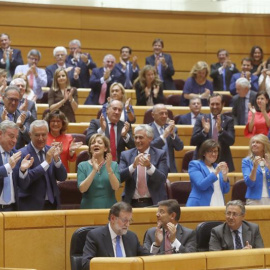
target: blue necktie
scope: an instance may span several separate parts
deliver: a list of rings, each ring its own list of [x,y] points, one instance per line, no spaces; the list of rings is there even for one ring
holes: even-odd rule
[[[10,121],[14,122],[14,115],[12,113],[8,113],[7,115]]]
[[[235,233],[235,248],[238,249],[242,249],[242,244],[240,239],[238,230],[234,230],[233,232]]]
[[[122,250],[120,244],[120,237],[121,236],[117,235],[116,240],[116,257],[123,257]]]
[[[11,185],[10,180],[11,180],[9,175],[6,177],[4,177],[4,181],[3,194],[3,200],[7,203],[9,203],[11,200]],[[4,164],[7,164],[8,162],[8,157],[9,153],[5,152],[4,153],[5,158],[4,160]]]
[[[162,70],[162,65],[163,64],[159,63],[157,69],[158,67],[158,73],[161,81],[163,81]]]
[[[222,72],[223,80],[223,90],[226,91],[227,90],[226,87],[226,69],[223,69],[223,74]]]

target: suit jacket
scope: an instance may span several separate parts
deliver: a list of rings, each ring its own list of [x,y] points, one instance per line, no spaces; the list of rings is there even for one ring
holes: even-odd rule
[[[223,161],[227,162],[229,169],[229,171],[234,171],[234,168],[233,161],[231,153],[230,146],[234,144],[235,138],[235,133],[233,119],[230,117],[226,115],[221,115],[221,124],[222,130],[218,135],[218,141],[221,147],[220,158],[219,156],[219,161]],[[194,155],[194,159],[197,159],[197,155],[200,147],[203,142],[208,139],[212,139],[212,127],[211,114],[206,114],[203,116],[199,116],[196,121],[195,125],[193,129],[193,133],[191,139],[191,143],[189,144],[197,146]],[[204,134],[203,132],[202,121],[201,122],[202,117],[204,117],[210,121],[210,129],[208,134]]]
[[[90,260],[95,257],[115,257],[112,242],[111,236],[108,225],[107,225],[92,230],[88,232],[86,239],[85,245],[83,251],[83,255],[82,262],[83,270],[89,270]],[[126,257],[143,256],[149,255],[149,252],[143,248],[140,244],[138,239],[135,233],[128,231],[127,234],[122,236],[123,243],[126,255]]]
[[[119,121],[117,125],[117,144],[116,142],[117,148],[117,158],[118,164],[120,160],[120,156],[121,152],[125,151],[126,148],[130,149],[134,147],[135,147],[134,140],[132,134],[132,129],[130,126],[130,131],[129,129],[128,133],[130,137],[128,142],[126,143],[123,139],[121,135],[122,128],[124,127],[124,122],[120,121]],[[86,136],[86,140],[87,146],[89,141],[89,140],[94,133],[95,135],[100,127],[100,120],[98,119],[94,119],[92,120],[91,121],[89,127],[88,127]],[[108,125],[108,122],[106,121],[107,125],[106,123],[105,135],[109,140],[110,138],[110,133]]]
[[[30,142],[29,129],[30,131],[31,118],[29,114],[28,113],[25,122],[24,121],[25,132],[22,133],[20,130],[19,133],[16,145],[15,146],[16,149],[19,149],[23,147]],[[16,123],[17,120],[21,113],[18,109],[17,109],[14,114],[14,122]],[[4,107],[4,105],[2,104],[0,104],[0,115],[2,115]],[[0,122],[2,122],[1,116],[0,118]]]
[[[209,250],[211,251],[230,250],[234,250],[234,245],[233,240],[229,226],[225,223],[213,228],[211,232],[211,235],[209,245]],[[264,248],[263,240],[260,233],[259,227],[257,224],[245,221],[243,221],[242,224],[242,241],[244,246],[247,240],[252,247],[253,248]]]
[[[236,94],[232,99],[232,113],[235,125],[246,125],[245,118],[245,99],[238,96],[240,95]],[[256,101],[256,95],[257,93],[253,91],[250,91],[249,104],[250,102],[253,107]]]
[[[213,90],[216,91],[222,90],[226,90],[228,91],[229,89],[232,75],[239,72],[234,63],[233,64],[230,68],[228,67],[226,68],[225,73],[226,89],[224,89],[223,84],[223,74],[220,74],[218,70],[222,65],[220,63],[216,63],[211,65],[211,69],[210,76],[213,80]]]
[[[185,227],[180,225],[181,224],[177,224],[176,235],[176,239],[178,239],[181,244],[180,248],[177,253],[184,253],[195,252],[196,250],[196,234],[194,230]],[[147,230],[144,241],[144,247],[150,252],[151,247],[152,245],[155,241],[155,235],[156,227],[154,227]],[[165,250],[165,239],[164,237],[160,247],[159,253],[163,254]]]
[[[175,124],[184,125],[191,125],[192,121],[191,120],[192,115],[191,117],[191,113],[186,113],[188,114],[180,115],[178,122]],[[199,113],[197,117],[203,115],[202,113]]]
[[[129,69],[128,70],[128,74],[127,74],[130,81],[130,86],[128,87],[124,82],[124,85],[123,85],[125,89],[132,89],[133,87],[133,83],[135,79],[139,76],[139,68],[138,64],[134,72],[133,68],[132,63],[133,62],[128,61],[128,65]],[[121,63],[117,63],[115,66],[116,69],[118,69],[118,72],[121,72],[122,68],[122,64]],[[125,81],[126,79],[126,73],[125,75]]]
[[[54,75],[55,71],[58,69],[58,65],[56,63],[51,65],[50,65],[45,68],[45,69],[47,76],[47,87],[52,87]],[[71,86],[74,87],[78,88],[81,87],[80,80],[80,78],[77,80],[74,79],[74,68],[68,72],[68,76],[70,83]],[[72,65],[66,64],[66,68],[70,67],[74,67]]]
[[[11,78],[13,77],[15,70],[18,65],[23,65],[23,60],[21,55],[21,51],[18,49],[11,48],[13,49],[12,61],[11,59],[10,66],[10,72]],[[0,68],[4,69],[6,68],[6,64],[2,64],[0,60]],[[0,49],[0,59],[4,58],[3,57],[3,51],[4,50]]]
[[[66,59],[66,63],[74,67],[78,67],[81,69],[80,72],[79,76],[80,82],[80,87],[84,88],[88,88],[90,87],[89,83],[90,75],[89,70],[91,70],[94,68],[96,68],[96,65],[91,56],[87,53],[88,60],[91,62],[88,64],[85,63],[81,60],[77,62],[75,61],[73,61],[73,57],[72,55],[68,55]]]
[[[166,68],[162,66],[163,85],[163,89],[168,90],[176,90],[175,84],[174,84],[172,76],[174,75],[175,71],[173,66],[173,62],[170,54],[163,54],[161,55],[165,58],[166,64],[167,62],[168,67]],[[154,54],[146,58],[146,65],[150,65],[155,66],[155,60],[156,58]]]
[[[28,105],[27,109],[29,114],[30,121],[30,125],[34,120],[37,120],[37,114],[36,107],[36,103],[31,100],[28,100]],[[21,102],[18,106],[18,110],[19,108],[23,102],[24,102],[25,98],[23,98],[22,97]]]
[[[151,163],[156,167],[155,171],[151,176],[147,174],[147,179],[146,179],[149,192],[152,198],[153,204],[157,204],[159,201],[167,199],[167,196],[165,186],[166,181],[168,173],[168,169],[167,164],[166,155],[165,151],[155,148],[151,146],[149,152],[151,159]],[[138,154],[137,147],[132,149],[128,150],[121,153],[119,167],[121,182],[125,182],[124,198],[123,200],[128,203],[131,203],[132,198],[133,198],[136,187],[137,177],[137,172],[136,168],[132,176],[129,171],[129,166],[133,163],[135,158]]]
[[[237,78],[238,80],[241,76],[241,73],[236,73],[232,76],[231,80],[230,85],[229,91],[230,89],[231,95],[236,95],[236,84]],[[258,82],[258,77],[254,75],[251,75],[251,79],[250,82],[251,86],[250,90],[252,90],[256,92],[258,92],[259,87]]]
[[[100,68],[94,68],[90,77],[90,86],[92,90],[91,91],[85,102],[86,105],[99,105],[99,98],[101,90],[102,85],[100,80],[103,76],[104,72],[104,68],[102,67]],[[109,91],[110,87],[114,82],[118,82],[124,85],[125,81],[125,73],[121,71],[120,71],[114,67],[114,69],[112,70],[110,75],[111,79],[107,84],[107,89],[105,101],[106,102],[109,95]]]
[[[214,182],[218,180],[218,177],[214,173],[210,173],[205,163],[201,160],[192,160],[189,164],[188,172],[189,174],[192,187],[186,206],[210,206],[211,199],[214,191]],[[219,174],[219,181],[222,194],[228,193],[230,189],[230,185],[229,181],[224,181],[221,171]],[[218,164],[213,164],[214,169]]]
[[[176,127],[174,131],[175,135],[175,139],[172,139],[171,135],[166,138],[168,151],[168,155],[167,157],[169,160],[170,168],[169,166],[169,171],[172,172],[177,172],[177,170],[175,160],[174,150],[178,151],[182,150],[184,146],[183,142],[178,136],[177,132],[177,128]],[[160,133],[157,128],[155,123],[153,122],[148,125],[153,128],[154,134],[154,138],[151,143],[151,146],[161,149],[165,144],[163,140],[160,136]],[[165,127],[169,126],[166,123]]]
[[[46,183],[45,172],[40,162],[39,158],[34,149],[31,143],[30,143],[19,151],[23,152],[22,153],[21,159],[16,165],[14,173],[18,180],[19,192],[19,210],[25,210],[23,211],[34,210],[43,210],[45,202],[46,190]],[[60,199],[59,192],[56,181],[65,181],[67,178],[67,173],[65,167],[61,164],[60,168],[56,168],[53,160],[49,165],[49,167],[47,171],[50,181],[56,203],[58,210],[60,207]],[[22,160],[28,153],[34,158],[34,162],[28,170],[26,178],[22,179],[19,174],[19,168]],[[45,154],[49,150],[50,146],[45,146]]]
[[[4,178],[8,176],[8,174],[6,168],[4,166],[5,164],[2,159],[2,155],[0,152],[0,194],[2,193],[4,185]],[[17,178],[12,175],[12,179],[13,183],[14,192],[16,207],[16,211],[18,208],[18,195],[17,182]],[[10,153],[12,157],[12,155],[18,151],[16,149],[12,149]]]

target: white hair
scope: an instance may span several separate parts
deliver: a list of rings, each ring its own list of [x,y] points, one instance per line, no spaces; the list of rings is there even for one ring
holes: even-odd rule
[[[49,132],[49,127],[47,121],[43,120],[36,120],[32,122],[30,126],[30,133],[32,133],[34,127],[35,128],[46,126],[47,131]]]
[[[251,85],[249,81],[245,78],[240,78],[236,80],[236,84],[240,85],[241,87],[250,89],[251,87]]]
[[[58,46],[54,48],[53,52],[53,56],[55,56],[57,52],[64,52],[65,54],[66,55],[67,55],[67,51],[65,47],[61,46]]]

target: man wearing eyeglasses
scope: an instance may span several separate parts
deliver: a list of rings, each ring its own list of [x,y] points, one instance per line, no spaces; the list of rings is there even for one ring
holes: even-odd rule
[[[83,270],[89,270],[90,260],[95,257],[123,257],[144,256],[150,254],[140,244],[136,234],[128,230],[129,225],[131,225],[132,221],[132,207],[128,204],[124,202],[118,202],[111,207],[109,214],[109,221],[108,225],[97,228],[92,230],[88,232],[83,252],[82,264]]]
[[[212,251],[228,250],[245,249],[260,248],[264,248],[263,240],[260,233],[259,226],[256,224],[244,221],[245,213],[245,207],[241,200],[235,200],[233,201],[229,201],[226,206],[226,210],[225,214],[226,218],[226,222],[212,229],[211,234],[209,245],[209,250]]]
[[[14,85],[7,87],[4,92],[3,100],[4,104],[0,104],[0,122],[1,122],[5,120],[9,120],[15,123],[16,123],[19,128],[19,133],[17,142],[15,148],[19,149],[23,147],[30,142],[29,130],[30,126],[30,117],[28,116],[27,115],[25,111],[21,111],[17,109],[19,102],[21,99],[20,91],[18,87]]]

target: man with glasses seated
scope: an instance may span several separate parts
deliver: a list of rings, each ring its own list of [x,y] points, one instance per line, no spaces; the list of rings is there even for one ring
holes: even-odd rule
[[[225,214],[226,218],[226,222],[212,229],[211,234],[209,245],[209,250],[212,251],[228,250],[245,249],[260,248],[264,248],[263,240],[260,233],[259,226],[256,224],[244,221],[245,213],[245,207],[242,201],[238,200],[230,201],[226,204],[226,210]]]
[[[108,225],[97,228],[92,230],[88,232],[86,239],[85,245],[83,251],[83,255],[82,264],[83,270],[89,270],[90,260],[95,257],[125,257],[142,256],[149,255],[146,249],[141,246],[137,237],[135,233],[128,231],[128,227],[132,224],[132,207],[128,204],[124,202],[118,202],[111,207],[108,217],[109,221]]]
[[[5,120],[9,120],[16,123],[19,128],[19,133],[17,141],[15,148],[19,149],[23,147],[30,142],[29,130],[30,126],[30,118],[26,113],[25,111],[21,111],[17,109],[20,99],[21,101],[21,96],[20,91],[18,87],[14,85],[7,87],[4,92],[3,100],[4,104],[0,104],[0,122],[4,121]]]

